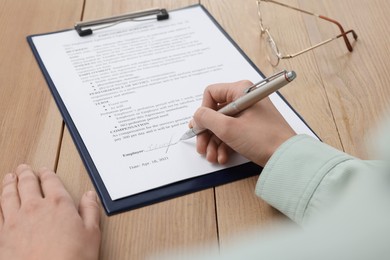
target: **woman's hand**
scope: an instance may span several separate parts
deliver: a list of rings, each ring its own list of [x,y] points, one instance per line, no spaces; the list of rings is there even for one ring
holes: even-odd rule
[[[197,136],[197,150],[200,154],[204,154],[208,161],[223,164],[228,161],[230,151],[232,149],[260,166],[264,166],[268,160],[279,146],[288,139],[296,134],[272,103],[269,98],[264,99],[239,114],[235,117],[226,116],[217,112],[218,109],[242,96],[245,89],[253,84],[248,81],[241,81],[233,83],[225,83],[212,85],[206,88],[203,98],[202,105],[196,112],[190,124],[191,127],[205,128],[209,130]]]

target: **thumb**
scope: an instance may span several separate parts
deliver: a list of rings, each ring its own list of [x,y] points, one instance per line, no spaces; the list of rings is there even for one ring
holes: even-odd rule
[[[200,107],[195,113],[193,117],[193,121],[192,126],[195,127],[203,129],[207,129],[214,133],[216,135],[221,139],[223,140],[224,139],[223,132],[230,123],[228,122],[231,118],[228,116],[223,115],[223,114],[216,111],[207,107]]]
[[[82,197],[79,206],[79,212],[83,220],[86,227],[89,228],[99,228],[100,218],[100,207],[97,201],[97,197],[95,192],[93,191],[87,191]]]

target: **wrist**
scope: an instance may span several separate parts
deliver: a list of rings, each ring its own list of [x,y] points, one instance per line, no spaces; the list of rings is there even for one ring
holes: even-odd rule
[[[265,167],[265,166],[270,159],[281,146],[290,139],[297,135],[295,132],[290,132],[292,133],[287,133],[284,135],[279,136],[275,138],[275,137],[270,139],[269,143],[265,146],[266,148],[262,151],[262,155],[258,157],[256,161],[253,161],[257,164],[263,167]]]

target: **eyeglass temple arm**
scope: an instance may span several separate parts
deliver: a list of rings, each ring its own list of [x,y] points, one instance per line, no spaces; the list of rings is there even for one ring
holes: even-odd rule
[[[285,55],[279,58],[284,59],[286,59],[295,57],[309,51],[314,49],[325,44],[337,39],[341,37],[345,38],[347,34],[352,33],[355,40],[356,38],[357,40],[357,34],[353,31],[355,30],[350,30],[346,32],[338,35],[332,38],[326,40],[310,47],[301,51],[297,53]]]
[[[310,15],[315,16],[319,18],[333,23],[337,25],[341,32],[341,33],[338,38],[342,36],[349,51],[352,52],[353,50],[352,46],[349,40],[348,39],[347,34],[340,23],[335,20],[329,18],[322,15],[320,15],[301,9],[282,3],[272,0],[259,0],[262,1],[269,2],[285,7],[304,13]],[[352,32],[354,39],[356,40],[358,36],[357,35],[353,30],[347,32]],[[326,42],[322,43],[325,44]]]
[[[352,52],[353,50],[353,48],[347,36],[347,34],[344,30],[341,24],[335,20],[329,18],[321,15],[318,15],[318,17],[325,20],[333,23],[337,25],[339,28],[341,32],[341,34],[336,38],[343,37],[344,40],[349,51]],[[354,39],[356,40],[358,36],[357,35],[353,30],[350,30],[349,33],[352,32]]]

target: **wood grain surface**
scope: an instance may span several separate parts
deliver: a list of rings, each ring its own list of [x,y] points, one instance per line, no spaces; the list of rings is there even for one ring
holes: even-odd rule
[[[390,94],[390,82],[388,70],[390,63],[389,33],[390,21],[388,17],[390,2],[385,0],[317,0],[283,0],[288,4],[315,12],[339,21],[347,29],[354,29],[360,38],[353,43],[354,51],[350,54],[341,38],[295,58],[281,61],[276,69],[267,62],[264,42],[260,37],[256,4],[254,0],[204,0],[200,1],[266,76],[281,69],[291,69],[296,71],[298,78],[281,92],[289,102],[325,143],[364,159],[372,157],[365,150],[365,138],[380,121],[389,104]],[[191,0],[161,0],[157,1],[141,0],[54,0],[31,0],[27,1],[1,0],[0,8],[0,177],[11,171],[20,163],[29,163],[35,168],[46,165],[56,171],[77,203],[82,194],[93,187],[39,68],[26,41],[26,36],[69,28],[77,21],[94,19],[149,8],[163,7],[169,10],[199,3]],[[220,247],[223,251],[235,235],[255,227],[266,228],[277,224],[276,220],[285,219],[279,212],[254,195],[254,190],[258,177],[251,178],[205,190],[110,217],[103,215],[102,222],[103,238],[100,259],[142,259],[165,251],[178,250],[184,255],[192,253],[189,248],[203,245]],[[264,24],[269,28],[282,53],[292,53],[339,34],[338,28],[329,22],[285,8],[266,3],[262,5]]]

